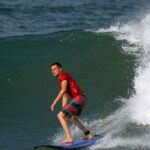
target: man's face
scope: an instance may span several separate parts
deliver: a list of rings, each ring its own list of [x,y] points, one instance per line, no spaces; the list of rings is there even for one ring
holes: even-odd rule
[[[53,76],[58,77],[62,69],[57,66],[58,65],[55,65],[51,66],[51,71]]]

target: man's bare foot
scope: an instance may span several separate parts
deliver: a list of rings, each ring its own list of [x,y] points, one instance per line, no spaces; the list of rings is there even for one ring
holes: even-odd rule
[[[67,139],[67,138],[63,140],[59,143],[64,144],[69,144],[73,142],[73,139]]]
[[[87,136],[87,139],[92,139],[93,137],[93,135],[91,133],[85,136]]]
[[[86,140],[94,138],[93,137],[93,136],[90,132],[90,134],[82,136],[80,139]]]

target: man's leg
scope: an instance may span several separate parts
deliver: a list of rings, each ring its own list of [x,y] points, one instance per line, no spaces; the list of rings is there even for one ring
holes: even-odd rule
[[[87,128],[74,116],[72,116],[70,120],[71,122],[75,124],[78,128],[82,130],[87,138],[89,139],[93,138],[93,135],[87,130],[89,129],[85,129]]]
[[[66,137],[64,141],[61,142],[63,143],[72,142],[73,141],[69,128],[67,124],[67,122],[64,116],[63,112],[59,112],[57,116],[66,134]]]

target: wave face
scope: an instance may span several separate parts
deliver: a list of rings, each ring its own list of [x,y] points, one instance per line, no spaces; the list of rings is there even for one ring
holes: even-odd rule
[[[58,104],[54,113],[50,112],[49,107],[59,90],[57,80],[52,77],[49,68],[51,63],[58,61],[62,63],[65,70],[72,74],[83,89],[88,97],[88,104],[80,118],[87,127],[95,134],[101,134],[105,137],[90,149],[107,149],[112,150],[129,149],[140,150],[150,149],[149,139],[150,135],[150,114],[149,110],[150,88],[150,31],[149,26],[150,22],[149,5],[149,1],[145,0],[141,1],[113,1],[109,0],[105,1],[77,1],[72,2],[55,0],[54,2],[37,0],[36,2],[30,3],[24,0],[18,1],[2,0],[0,3],[0,34],[0,96],[0,116],[1,120],[0,127],[0,149],[6,150],[10,149],[15,150],[25,150],[32,149],[34,145],[43,144],[48,144],[51,142],[57,142],[64,137],[64,133],[61,128],[56,116],[61,108],[61,103]],[[76,127],[70,124],[71,131],[75,139],[80,137],[83,134]]]
[[[4,149],[7,144],[7,140],[16,145],[18,144],[17,140],[11,138],[15,134],[16,139],[22,138],[25,142],[29,137],[31,131],[32,133],[30,145],[34,141],[42,144],[43,140],[39,140],[46,137],[48,138],[56,132],[59,125],[55,114],[59,111],[61,102],[57,105],[55,113],[50,113],[49,106],[52,102],[58,91],[57,80],[53,78],[49,70],[50,64],[55,61],[60,61],[63,65],[66,71],[70,72],[84,90],[88,98],[88,104],[83,114],[83,119],[90,118],[95,122],[93,119],[105,118],[112,113],[122,105],[118,100],[121,97],[128,98],[132,92],[133,88],[134,68],[135,62],[135,57],[124,53],[121,46],[121,42],[116,40],[111,34],[99,33],[99,34],[87,31],[70,31],[59,32],[48,35],[4,38],[0,40],[0,44],[2,49],[0,58],[1,64],[6,64],[1,66],[0,75],[0,79],[2,86],[0,91],[1,93],[1,127],[2,132],[5,133],[4,142]],[[45,126],[44,129],[40,130],[41,126]],[[25,146],[24,141],[19,143]],[[10,132],[6,132],[9,128]],[[62,134],[64,132],[58,132]],[[58,137],[62,137],[59,134]]]

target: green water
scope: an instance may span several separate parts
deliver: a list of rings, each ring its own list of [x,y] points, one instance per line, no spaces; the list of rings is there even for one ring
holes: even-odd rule
[[[110,34],[98,34],[90,32],[80,31],[69,31],[67,32],[61,32],[50,35],[40,36],[33,36],[19,37],[0,39],[1,50],[2,48],[0,59],[1,68],[0,72],[1,90],[0,89],[1,99],[0,103],[1,111],[0,115],[1,121],[1,131],[4,135],[3,140],[4,148],[12,146],[6,146],[8,142],[15,146],[20,140],[18,147],[22,147],[22,144],[27,143],[29,144],[23,147],[31,147],[35,143],[42,143],[54,134],[60,126],[55,114],[60,110],[60,105],[59,103],[54,113],[50,112],[49,107],[59,90],[57,80],[51,75],[49,70],[50,64],[55,61],[59,61],[63,64],[64,70],[72,74],[72,75],[84,90],[88,98],[88,104],[81,118],[97,118],[98,116],[102,118],[110,114],[118,108],[122,103],[116,100],[121,97],[127,97],[131,94],[133,85],[132,86],[132,81],[134,74],[134,66],[135,64],[133,56],[123,53],[121,46],[122,42],[117,42]]]

